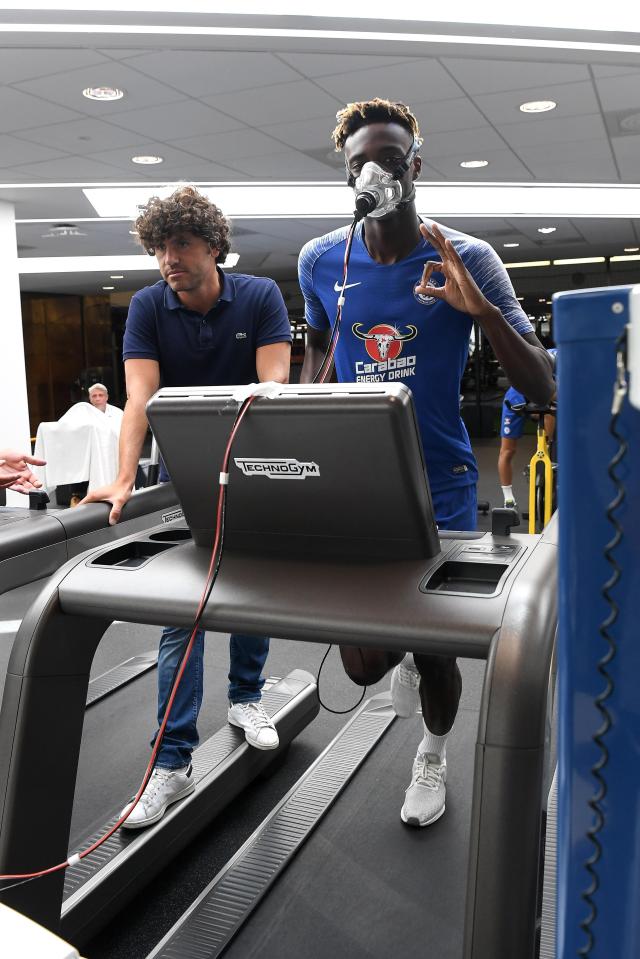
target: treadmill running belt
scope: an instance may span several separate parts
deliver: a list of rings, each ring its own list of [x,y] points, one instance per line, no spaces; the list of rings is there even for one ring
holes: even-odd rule
[[[451,779],[448,807],[444,818],[424,831],[402,825],[399,814],[415,748],[421,734],[418,720],[397,721],[381,740],[383,729],[377,731],[361,757],[369,756],[355,774],[348,772],[349,786],[326,814],[321,828],[313,833],[283,874],[279,875],[304,840],[296,836],[310,820],[306,836],[318,821],[315,799],[308,794],[306,773],[277,810],[260,827],[147,959],[213,959],[223,953],[230,959],[273,959],[303,953],[306,959],[371,959],[375,956],[412,959],[417,953],[444,959],[461,959],[474,753],[478,710],[460,709],[448,750]],[[323,776],[318,765],[320,792],[332,793],[330,775]],[[293,803],[289,822],[283,824],[278,817]],[[336,766],[345,765],[339,740]]]

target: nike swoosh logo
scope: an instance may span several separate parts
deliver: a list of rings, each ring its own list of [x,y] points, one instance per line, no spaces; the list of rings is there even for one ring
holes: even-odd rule
[[[334,291],[338,293],[342,291],[342,284],[337,282],[336,282],[334,286]],[[362,281],[355,282],[357,283],[346,284],[345,289],[348,289],[355,286],[360,285]]]

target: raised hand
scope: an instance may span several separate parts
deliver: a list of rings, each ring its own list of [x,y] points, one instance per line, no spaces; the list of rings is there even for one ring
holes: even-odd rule
[[[449,239],[445,237],[435,223],[429,228],[421,222],[420,231],[423,236],[432,246],[440,256],[440,260],[430,260],[425,263],[423,274],[419,283],[415,288],[416,293],[434,297],[444,301],[454,308],[475,317],[479,317],[494,309],[480,290]],[[444,286],[436,286],[429,280],[434,272],[442,274],[445,278]]]

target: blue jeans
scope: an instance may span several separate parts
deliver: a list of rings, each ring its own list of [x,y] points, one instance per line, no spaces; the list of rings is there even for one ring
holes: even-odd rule
[[[176,694],[155,766],[167,769],[181,768],[189,764],[193,750],[198,744],[197,720],[203,697],[203,670],[204,630],[198,630],[191,654]],[[230,638],[229,698],[232,703],[259,701],[264,680],[261,673],[269,651],[269,638],[233,634]],[[162,721],[178,666],[191,633],[190,629],[166,626],[161,637],[158,658],[158,725]]]

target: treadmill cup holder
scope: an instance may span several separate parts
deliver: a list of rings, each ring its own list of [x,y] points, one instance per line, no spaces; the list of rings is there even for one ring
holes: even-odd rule
[[[148,540],[136,540],[124,544],[99,554],[89,561],[87,565],[105,568],[120,569],[138,569],[145,565],[154,557],[178,545],[178,541],[168,542],[152,542]]]
[[[420,591],[428,593],[448,593],[481,596],[493,596],[500,591],[502,578],[509,568],[506,564],[495,562],[487,562],[448,560],[439,565],[420,585]]]
[[[175,529],[163,530],[149,535],[149,540],[156,542],[166,542],[174,544],[192,539],[191,529],[186,528],[179,528]]]

